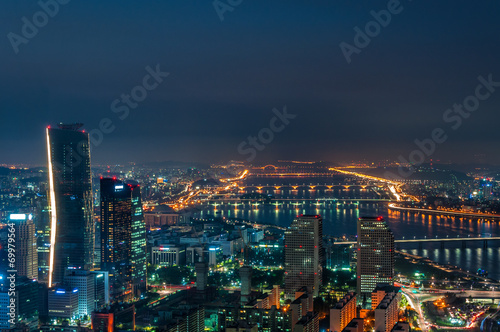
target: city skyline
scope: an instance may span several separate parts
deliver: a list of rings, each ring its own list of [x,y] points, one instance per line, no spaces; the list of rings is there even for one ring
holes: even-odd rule
[[[18,0],[4,3],[0,22],[1,42],[0,145],[4,147],[0,160],[0,332],[239,332],[497,332],[500,321],[500,169],[498,124],[500,120],[499,2],[383,0],[250,1],[240,0],[176,1]]]

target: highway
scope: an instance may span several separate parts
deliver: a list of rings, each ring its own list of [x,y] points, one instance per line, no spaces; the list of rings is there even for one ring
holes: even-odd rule
[[[330,168],[329,170],[338,172],[344,174],[359,177],[364,179],[369,180],[380,182],[387,184],[389,189],[395,198],[399,201],[408,200],[412,200],[418,202],[420,201],[417,197],[404,193],[401,189],[402,183],[397,182],[382,178],[368,175],[356,172],[347,171],[337,168]]]
[[[447,293],[452,293],[459,294],[460,297],[467,297],[471,296],[478,299],[487,298],[500,298],[500,291],[476,291],[472,290],[468,291],[450,290],[438,290],[432,289],[438,293],[428,293],[424,290],[420,290],[413,288],[408,288],[398,283],[395,283],[396,286],[401,287],[401,290],[408,300],[411,307],[417,312],[419,325],[423,331],[428,331],[430,326],[445,329],[470,329],[475,326],[480,316],[479,313],[472,322],[466,327],[457,328],[451,327],[433,325],[428,323],[425,318],[421,305],[424,302],[429,301],[433,301],[443,296]],[[481,331],[486,318],[481,321]],[[499,313],[498,312],[493,315],[493,316]]]

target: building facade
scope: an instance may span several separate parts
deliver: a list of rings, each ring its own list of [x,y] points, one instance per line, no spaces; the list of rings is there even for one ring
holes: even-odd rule
[[[9,218],[10,222],[14,224],[16,245],[16,265],[17,275],[26,277],[30,279],[38,279],[38,263],[37,242],[35,225],[31,214],[11,214]]]
[[[389,292],[379,304],[375,310],[375,324],[374,328],[376,332],[390,332],[395,326],[398,322],[399,316],[399,303],[401,295],[398,290],[397,292]]]
[[[82,317],[86,316],[90,317],[92,313],[95,309],[95,288],[94,275],[88,271],[84,270],[68,270],[65,277],[64,282],[65,285],[78,289],[79,311],[79,316]]]
[[[293,298],[296,291],[304,286],[309,287],[313,290],[314,297],[318,295],[319,289],[322,283],[322,263],[323,259],[322,240],[323,233],[321,216],[315,215],[301,215],[296,217],[291,225],[285,232],[285,293],[288,298]]]
[[[159,245],[161,246],[152,247],[151,261],[153,265],[166,266],[185,265],[186,261],[186,250],[185,246],[169,245]]]
[[[394,235],[382,217],[375,217],[373,218],[359,218],[357,225],[357,233],[358,237],[357,244],[357,292],[360,300],[364,303],[370,301],[371,294],[378,284],[388,284],[393,285],[394,269]]]
[[[49,191],[51,235],[50,241],[49,284],[62,282],[66,270],[71,267],[89,270],[93,268],[94,236],[91,172],[90,164],[89,134],[79,129],[83,124],[74,124],[70,125],[60,124],[57,129],[48,127],[46,131],[49,178]]]
[[[102,178],[100,182],[101,186],[101,270],[109,272],[112,290],[112,297],[117,297],[131,293],[137,296],[146,289],[146,231],[142,209],[140,187],[136,182],[131,181],[125,182],[112,178]]]
[[[21,277],[16,280],[15,300],[16,308],[17,322],[22,323],[27,325],[31,328],[36,328],[38,325],[38,320],[39,316],[38,309],[38,298],[39,286],[36,280],[33,280],[26,277]]]
[[[110,300],[109,273],[106,271],[89,271],[93,276],[94,283],[94,287],[95,297],[94,295],[95,303],[95,310],[100,310],[106,307],[110,304]]]
[[[10,304],[10,297],[8,292],[6,291],[0,291],[0,329],[8,329],[14,324],[11,324],[11,316],[9,316],[10,310],[9,306]],[[13,312],[16,309],[14,308]]]
[[[48,313],[50,318],[75,319],[80,318],[79,311],[79,302],[78,289],[69,287],[58,287],[49,290],[48,295]]]
[[[330,332],[342,332],[346,326],[350,323],[352,319],[356,318],[357,312],[356,293],[349,293],[344,296],[344,298],[337,303],[330,311]]]

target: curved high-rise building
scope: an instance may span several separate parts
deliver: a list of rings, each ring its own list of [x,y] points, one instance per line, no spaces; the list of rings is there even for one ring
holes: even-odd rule
[[[90,159],[89,134],[80,129],[83,124],[59,124],[58,128],[47,127],[46,132],[49,179],[50,229],[49,286],[63,281],[65,273],[68,268],[89,270],[93,268],[94,234]]]

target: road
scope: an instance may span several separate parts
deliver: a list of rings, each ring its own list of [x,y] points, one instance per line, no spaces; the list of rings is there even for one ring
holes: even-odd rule
[[[423,331],[428,331],[431,325],[438,328],[451,329],[469,329],[474,327],[481,314],[476,315],[475,319],[466,327],[457,328],[451,327],[442,327],[433,325],[426,321],[425,317],[421,308],[421,303],[428,301],[432,301],[442,297],[447,293],[453,293],[458,294],[463,297],[467,297],[471,296],[474,298],[500,298],[500,291],[481,291],[471,290],[467,291],[455,290],[439,290],[433,289],[429,294],[427,289],[423,290],[419,290],[415,288],[402,287],[400,283],[395,283],[396,286],[401,287],[401,290],[408,300],[411,307],[417,312],[419,325]],[[500,312],[500,308],[496,313],[489,315],[482,320],[480,326],[482,331],[484,331],[485,322],[489,318],[493,319]]]
[[[417,312],[418,316],[418,323],[423,332],[429,331],[428,324],[426,321],[420,304],[425,299],[420,299],[420,293],[413,293],[411,289],[404,287],[401,284],[395,283],[395,286],[401,287],[401,290],[408,300],[411,307]],[[425,300],[430,300],[434,297],[428,296]],[[435,299],[441,297],[434,295]]]
[[[499,309],[494,313],[490,314],[484,318],[481,322],[480,327],[480,331],[483,332],[493,331],[493,327],[496,327],[498,319],[499,319],[500,309]]]
[[[405,184],[378,177],[372,176],[357,172],[347,171],[337,168],[329,168],[330,171],[335,171],[343,174],[355,176],[361,178],[368,180],[375,181],[387,184],[390,191],[393,195],[398,201],[409,200],[419,202],[419,199],[417,197],[404,193],[401,188]]]

